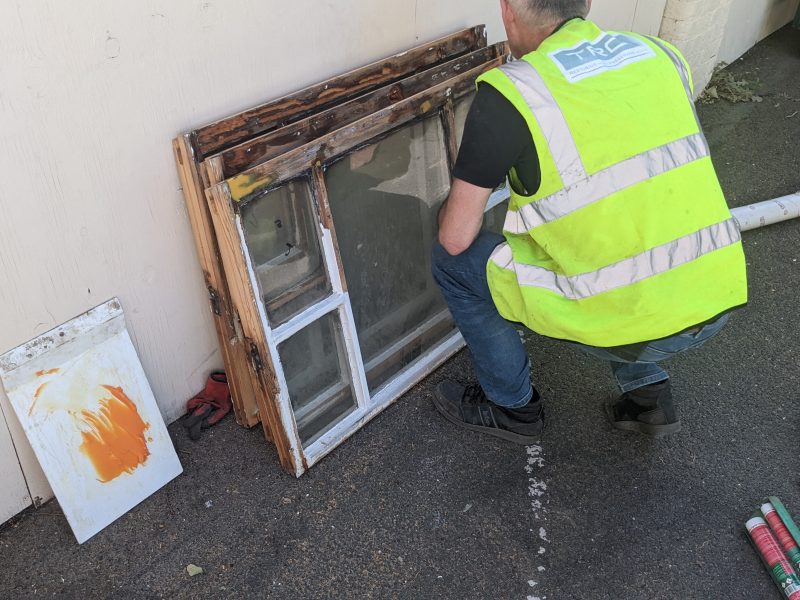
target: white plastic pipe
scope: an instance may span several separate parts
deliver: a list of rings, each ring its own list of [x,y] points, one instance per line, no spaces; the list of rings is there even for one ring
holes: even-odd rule
[[[800,218],[800,192],[787,196],[742,207],[734,208],[731,212],[741,231],[747,231],[795,218]]]

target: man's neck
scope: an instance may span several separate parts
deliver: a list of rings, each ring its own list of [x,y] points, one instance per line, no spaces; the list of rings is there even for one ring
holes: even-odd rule
[[[545,40],[549,37],[557,30],[557,26],[549,26],[547,27],[543,27],[532,29],[530,35],[526,36],[529,42],[522,50],[524,55],[537,50]]]
[[[557,32],[568,23],[576,18],[582,18],[580,17],[573,17],[556,24],[542,27],[532,28],[526,38],[529,42],[520,50],[522,54],[519,58],[538,49],[545,40]]]

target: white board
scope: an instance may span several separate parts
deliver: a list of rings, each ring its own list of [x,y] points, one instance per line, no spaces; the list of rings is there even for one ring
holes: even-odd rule
[[[12,440],[10,432],[3,417],[2,409],[0,407],[0,481],[2,485],[0,492],[0,525],[4,522],[29,506],[32,502],[29,492]]]
[[[121,305],[114,299],[7,353],[0,357],[0,375],[12,405],[77,539],[82,543],[152,494],[183,471],[126,327]]]

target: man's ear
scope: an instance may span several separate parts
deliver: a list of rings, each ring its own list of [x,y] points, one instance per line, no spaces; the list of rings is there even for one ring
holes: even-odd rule
[[[513,11],[511,6],[509,0],[500,0],[502,17],[504,23],[507,27],[511,24],[516,20],[516,16]]]
[[[587,9],[587,13],[591,11],[592,5],[592,1],[594,0],[588,0]]]

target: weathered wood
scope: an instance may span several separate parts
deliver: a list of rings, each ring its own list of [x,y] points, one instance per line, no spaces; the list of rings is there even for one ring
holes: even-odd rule
[[[458,153],[458,142],[456,134],[455,107],[451,97],[445,104],[443,108],[443,122],[447,143],[448,161],[451,172],[454,168]]]
[[[429,67],[486,46],[486,26],[477,26],[395,55],[294,93],[200,128],[193,133],[194,148],[199,160],[258,135],[307,116],[311,112],[318,111],[399,80]]]
[[[322,227],[330,232],[336,261],[340,276],[342,287],[342,291],[346,293],[348,289],[347,281],[345,275],[339,248],[338,241],[329,203],[324,176],[324,172],[320,164],[316,164],[312,169],[312,193],[319,211],[320,220]]]
[[[472,91],[476,78],[486,70],[502,64],[503,58],[497,58],[487,63],[434,86],[425,91],[372,114],[320,138],[226,180],[221,186],[225,186],[235,201],[241,202],[261,193],[271,187],[294,177],[309,166],[318,163],[324,164],[331,159],[417,118],[435,115],[450,98],[458,98]]]
[[[275,368],[265,328],[258,307],[259,300],[253,287],[235,213],[229,196],[223,188],[216,186],[207,190],[207,197],[225,271],[228,278],[231,305],[240,317],[243,338],[249,350],[250,360],[257,376],[258,387],[254,392],[262,420],[268,423],[281,465],[288,473],[299,474],[304,470],[301,449],[289,439],[288,431],[293,430],[295,440],[299,439],[293,419],[284,419],[280,407],[280,395]]]
[[[255,418],[260,421],[266,440],[273,442],[272,426],[267,419],[261,419],[259,412],[259,407],[256,395],[259,388],[258,377],[253,368],[251,357],[248,349],[242,339],[242,329],[239,315],[230,304],[230,294],[226,280],[224,288],[225,301],[231,314],[231,324],[236,336],[230,338],[230,343],[237,345],[237,352],[231,356],[231,362],[226,364],[226,368],[234,372],[241,378],[246,378],[247,393],[247,412],[255,414]],[[207,161],[198,166],[205,189],[224,180],[221,167],[218,161]],[[208,225],[213,233],[213,224],[206,195],[203,190],[202,197],[204,208],[208,216]],[[218,263],[218,269],[224,276],[224,266],[218,249],[216,256]]]
[[[193,160],[191,148],[185,136],[173,140],[173,147],[199,260],[203,271],[206,287],[209,292],[213,317],[231,391],[235,418],[240,425],[253,428],[259,421],[255,397],[250,376],[247,370],[246,352],[237,337],[228,298],[227,284],[222,268],[220,255],[197,164]]]
[[[277,350],[282,333],[270,330],[244,245],[238,202],[248,201],[310,169],[313,200],[324,235],[326,263],[333,279],[340,278],[344,293],[347,286],[325,185],[324,168],[335,158],[374,141],[415,120],[438,117],[443,120],[450,165],[455,158],[453,101],[472,92],[477,75],[504,62],[505,44],[485,48],[485,28],[479,27],[363,68],[199,130],[176,141],[176,154],[189,169],[181,176],[193,181],[193,202],[204,208],[205,224],[193,218],[193,228],[209,232],[214,246],[197,248],[205,271],[208,263],[218,285],[212,288],[224,298],[227,329],[218,329],[226,362],[247,365],[248,382],[267,436],[272,437],[283,469],[297,476],[350,435],[407,387],[457,349],[461,343],[449,338],[430,350],[430,360],[421,361],[389,381],[373,401],[350,419],[346,419],[309,448],[303,448],[287,390],[283,389],[283,373]],[[396,368],[407,348],[391,347],[366,375],[357,356],[359,376],[359,406],[367,392],[365,375],[373,378],[386,369]],[[425,324],[407,338],[408,343],[419,351],[446,333],[447,323],[438,321]],[[347,326],[353,328],[349,304],[339,308]],[[238,341],[238,347],[224,344],[222,338]],[[228,356],[235,347],[241,352],[238,357]],[[347,352],[359,354],[356,345]]]
[[[318,276],[307,280],[298,285],[298,286],[287,291],[278,297],[270,301],[269,305],[272,310],[277,310],[306,293],[315,289],[319,286],[327,283],[327,276],[322,274]]]
[[[366,116],[400,101],[420,93],[441,82],[504,55],[506,47],[504,42],[471,53],[426,70],[417,74],[312,115],[296,122],[252,139],[220,153],[225,179],[312,141],[317,138],[354,122]]]

